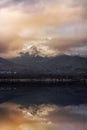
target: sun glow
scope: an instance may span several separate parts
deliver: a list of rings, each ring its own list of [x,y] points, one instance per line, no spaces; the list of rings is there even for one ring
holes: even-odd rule
[[[22,130],[32,130],[28,127],[23,127]]]
[[[32,126],[27,124],[23,124],[25,125],[20,125],[19,128],[21,130],[35,130],[31,128],[33,127]]]
[[[23,130],[30,130],[28,128],[24,128]]]

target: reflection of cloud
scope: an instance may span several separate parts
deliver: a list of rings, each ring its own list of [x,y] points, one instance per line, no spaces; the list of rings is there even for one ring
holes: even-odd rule
[[[55,129],[62,130],[67,130],[65,129],[74,130],[85,130],[87,126],[86,127],[87,119],[87,115],[86,113],[87,107],[86,105],[74,106],[58,107],[60,106],[50,105],[31,106],[28,108],[24,108],[18,105],[14,104],[2,104],[4,105],[0,105],[0,129],[3,130],[6,128],[8,128],[8,130],[12,130],[10,129],[17,130],[27,129],[34,130],[49,130],[47,129],[53,130],[57,130]]]

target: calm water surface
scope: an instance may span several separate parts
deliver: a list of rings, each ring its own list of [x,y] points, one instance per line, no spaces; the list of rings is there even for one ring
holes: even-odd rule
[[[50,84],[29,84],[25,83],[27,84],[1,84],[0,87],[0,130],[49,130],[47,129],[54,130],[87,130],[87,85],[74,84],[70,85]]]

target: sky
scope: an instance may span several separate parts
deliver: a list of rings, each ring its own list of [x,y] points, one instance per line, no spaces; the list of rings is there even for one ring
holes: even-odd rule
[[[0,57],[14,57],[18,56],[20,52],[26,53],[27,52],[31,53],[31,49],[34,48],[39,51],[39,55],[44,56],[53,56],[61,54],[66,54],[79,55],[86,56],[87,54],[87,0],[0,0]]]
[[[0,105],[0,130],[86,130],[87,128],[87,112],[86,114],[87,109],[87,105],[85,104],[77,106],[72,105],[68,106],[61,107],[61,106],[52,105],[48,104],[48,105],[43,104],[38,106],[36,105],[34,106],[24,107],[19,104],[9,103],[5,103]]]

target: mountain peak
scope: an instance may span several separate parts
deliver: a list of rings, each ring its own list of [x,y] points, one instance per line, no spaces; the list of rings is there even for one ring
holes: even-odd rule
[[[32,55],[36,56],[40,54],[40,49],[35,46],[34,44],[33,46],[31,46],[28,53],[31,55]]]
[[[28,55],[33,56],[37,57],[35,56],[47,57],[51,57],[56,56],[57,53],[52,49],[47,46],[42,45],[44,46],[40,45],[39,46],[33,45],[28,45],[30,46],[26,45],[28,46],[21,51],[22,53],[20,54],[30,54]]]

